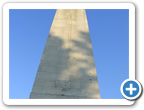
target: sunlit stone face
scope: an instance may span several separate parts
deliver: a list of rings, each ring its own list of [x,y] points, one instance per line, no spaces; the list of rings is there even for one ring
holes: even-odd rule
[[[92,48],[89,31],[87,19],[86,14],[84,9],[58,9],[56,12],[49,34],[43,53],[39,66],[33,87],[32,91],[30,95],[30,99],[72,99],[70,98],[77,99],[81,99],[79,98],[85,99],[90,98],[88,99],[94,98],[99,99],[100,97],[99,89],[96,70],[94,60]]]

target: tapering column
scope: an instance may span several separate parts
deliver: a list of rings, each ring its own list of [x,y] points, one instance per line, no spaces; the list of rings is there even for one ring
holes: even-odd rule
[[[39,66],[35,79],[31,94],[30,95],[30,99],[81,99],[94,98],[98,99],[100,98],[99,87],[98,83],[96,70],[94,60],[92,48],[89,31],[87,19],[85,10],[83,9],[58,9],[56,12],[47,40],[45,46]]]

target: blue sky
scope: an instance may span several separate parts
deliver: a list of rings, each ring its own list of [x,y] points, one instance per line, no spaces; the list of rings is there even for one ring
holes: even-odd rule
[[[94,56],[97,73],[101,99],[122,99],[123,97],[120,92],[120,88],[121,84],[124,80],[129,78],[129,10],[125,9],[98,9],[92,10],[88,9],[86,11],[91,39]],[[14,9],[9,11],[9,70],[9,99],[28,99],[34,82],[35,77],[40,61],[42,54],[47,38],[50,29],[56,10],[45,9],[45,10],[17,10]]]

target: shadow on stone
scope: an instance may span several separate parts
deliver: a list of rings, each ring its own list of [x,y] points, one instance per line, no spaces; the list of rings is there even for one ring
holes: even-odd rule
[[[66,33],[62,33],[64,28],[66,31],[66,28],[62,25],[64,24],[60,24],[56,27],[55,28],[53,23],[53,29],[60,30],[55,33],[53,33],[53,31],[50,32],[43,52],[39,66],[35,79],[32,91],[30,95],[30,99],[93,99],[99,99],[100,97],[98,84],[97,77],[94,60],[93,55],[91,42],[89,32],[80,31],[79,30],[77,34],[70,34],[72,35],[67,34],[67,31],[64,32]],[[74,25],[69,29],[73,30],[76,26]],[[71,15],[67,14],[68,18]],[[68,37],[66,37],[62,35],[66,35]]]

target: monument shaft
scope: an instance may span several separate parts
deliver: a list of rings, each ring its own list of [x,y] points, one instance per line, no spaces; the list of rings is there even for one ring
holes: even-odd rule
[[[39,66],[34,83],[31,94],[30,95],[30,99],[81,99],[94,98],[99,99],[100,97],[99,89],[96,70],[94,60],[92,48],[89,31],[87,19],[86,14],[84,9],[58,9],[56,12],[47,40],[45,46]]]

